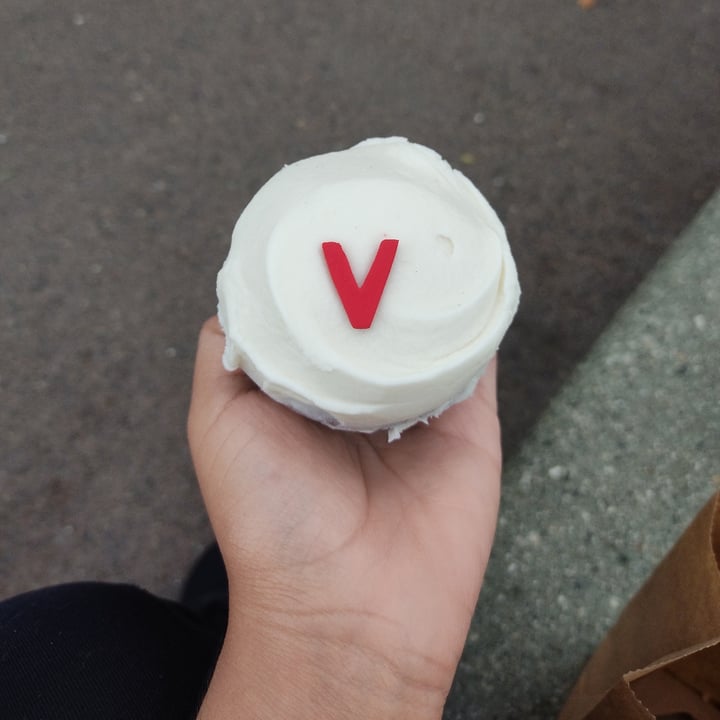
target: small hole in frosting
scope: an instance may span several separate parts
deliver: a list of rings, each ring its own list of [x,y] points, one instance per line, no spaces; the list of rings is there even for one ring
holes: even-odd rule
[[[441,234],[437,235],[437,239],[442,250],[446,255],[451,256],[454,252],[454,244],[453,240],[449,237]]]

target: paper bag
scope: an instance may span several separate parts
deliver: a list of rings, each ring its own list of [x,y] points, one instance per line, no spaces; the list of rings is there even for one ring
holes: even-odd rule
[[[720,514],[720,493],[706,505],[644,585],[632,599],[584,669],[559,716],[559,720],[651,720],[655,718],[691,718],[695,720],[720,720]]]

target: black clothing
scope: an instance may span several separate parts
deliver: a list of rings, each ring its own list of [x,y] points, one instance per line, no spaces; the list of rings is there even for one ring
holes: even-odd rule
[[[223,641],[227,619],[226,578],[224,596],[199,587],[191,575],[183,604],[161,599],[133,586],[98,583],[79,583],[56,586],[27,593],[0,602],[0,719],[11,720],[195,720]],[[214,563],[222,568],[216,546],[210,554]]]

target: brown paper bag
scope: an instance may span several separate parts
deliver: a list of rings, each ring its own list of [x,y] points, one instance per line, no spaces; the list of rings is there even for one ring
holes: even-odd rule
[[[692,718],[696,720],[720,720],[720,492],[705,506],[645,584],[632,599],[584,669],[559,716],[559,720],[651,720],[655,718]]]

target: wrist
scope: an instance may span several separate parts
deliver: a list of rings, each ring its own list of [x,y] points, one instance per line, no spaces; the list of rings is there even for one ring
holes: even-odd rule
[[[421,658],[393,653],[346,627],[340,632],[334,618],[304,617],[302,624],[243,618],[231,618],[222,651],[198,720],[234,720],[247,717],[256,720],[351,720],[355,718],[391,720],[439,720],[450,685],[436,680],[436,662],[431,658]]]

